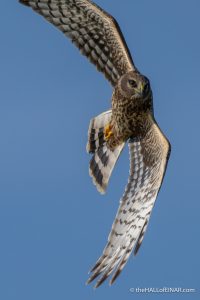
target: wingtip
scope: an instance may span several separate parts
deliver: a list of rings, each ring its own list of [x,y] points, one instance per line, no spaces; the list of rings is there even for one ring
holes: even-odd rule
[[[94,280],[91,276],[85,283],[86,286],[90,284],[93,280]],[[96,288],[96,283],[93,287],[94,290],[96,290],[97,286]]]
[[[31,6],[29,4],[29,0],[18,0],[20,4],[27,6]]]
[[[114,282],[111,280],[109,282],[109,287],[111,287],[112,286]]]
[[[94,285],[93,289],[96,290],[100,285],[98,282]]]
[[[94,287],[95,289],[102,285],[106,279],[107,277],[102,276],[96,283]]]
[[[89,279],[85,282],[86,287],[88,285],[89,285],[90,282]]]
[[[93,281],[91,280],[90,282],[89,278],[85,283],[86,287],[87,286]],[[96,286],[97,285],[93,286],[93,290],[95,291],[96,290]]]
[[[97,278],[100,274],[98,272],[93,274],[92,274],[86,282],[87,286],[89,284]],[[98,282],[95,284],[95,288],[96,286],[96,285]]]
[[[100,264],[100,262],[98,262],[89,270],[88,274],[90,274],[94,272]]]
[[[85,282],[85,284],[86,286],[90,284],[92,282],[91,277]]]
[[[116,271],[109,282],[110,287],[112,284],[113,286],[113,284],[120,274],[122,270],[123,269],[117,269]]]

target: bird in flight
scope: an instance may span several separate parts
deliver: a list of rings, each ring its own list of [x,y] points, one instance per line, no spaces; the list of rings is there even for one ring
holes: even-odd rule
[[[111,109],[93,118],[90,122],[88,136],[87,151],[93,155],[89,166],[89,171],[95,185],[101,193],[105,192],[113,169],[118,158],[126,143],[128,143],[130,155],[130,172],[127,186],[120,201],[120,205],[105,247],[102,254],[91,271],[91,275],[87,282],[89,283],[98,277],[95,287],[99,286],[111,275],[110,285],[114,282],[124,267],[133,250],[136,255],[142,243],[156,198],[164,177],[170,153],[170,143],[160,129],[154,117],[153,106],[153,96],[150,83],[147,77],[141,74],[134,64],[133,60],[118,24],[114,18],[90,0],[19,0],[19,2],[30,7],[62,31],[98,69],[102,72],[113,87],[112,102]]]

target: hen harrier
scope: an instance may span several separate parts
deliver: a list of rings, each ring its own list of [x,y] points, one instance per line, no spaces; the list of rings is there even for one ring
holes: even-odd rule
[[[104,193],[115,164],[127,141],[130,151],[130,172],[129,179],[110,233],[108,238],[108,242],[101,256],[91,271],[91,276],[87,282],[89,283],[101,274],[94,287],[99,286],[110,274],[114,273],[110,282],[112,284],[124,267],[133,249],[135,255],[140,248],[156,198],[162,183],[170,153],[170,144],[156,123],[153,112],[153,97],[149,80],[138,71],[134,64],[124,38],[115,19],[89,0],[20,0],[20,2],[32,8],[61,30],[97,68],[109,81],[113,87],[112,102],[112,108],[91,120],[88,135],[87,151],[93,155],[89,169],[94,183],[100,192]]]

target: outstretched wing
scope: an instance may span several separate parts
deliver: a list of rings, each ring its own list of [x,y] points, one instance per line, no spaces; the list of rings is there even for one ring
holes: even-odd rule
[[[92,274],[87,283],[89,283],[101,274],[100,278],[95,285],[97,288],[114,270],[114,274],[110,282],[112,284],[124,267],[134,247],[136,254],[142,242],[155,201],[164,176],[170,151],[170,144],[161,132],[157,125],[154,123],[143,139],[139,140],[133,139],[129,141],[130,157],[130,174],[128,184],[125,190],[125,192],[120,202],[120,205],[108,239],[108,242],[101,256],[91,271]]]
[[[114,86],[119,78],[124,74],[134,69],[135,68],[129,51],[124,38],[118,25],[115,19],[104,11],[99,7],[90,1],[86,0],[19,0],[19,2],[33,8],[37,12],[58,28],[80,49],[81,53],[87,57],[96,66],[98,70],[102,72],[111,83]]]

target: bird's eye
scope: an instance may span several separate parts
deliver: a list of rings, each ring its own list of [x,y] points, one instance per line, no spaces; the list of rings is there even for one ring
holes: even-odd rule
[[[128,81],[128,82],[131,88],[136,88],[137,86],[137,84],[135,80],[131,79],[129,80]]]

